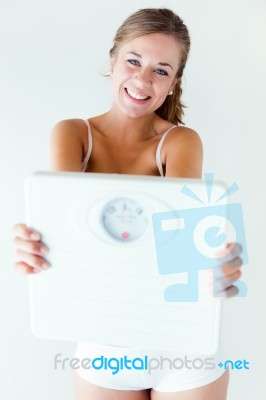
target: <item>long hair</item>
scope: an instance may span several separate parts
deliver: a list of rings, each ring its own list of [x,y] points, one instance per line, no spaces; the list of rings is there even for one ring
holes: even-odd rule
[[[185,114],[183,108],[187,107],[181,101],[182,90],[181,86],[182,82],[183,71],[185,67],[189,53],[190,47],[190,38],[188,30],[182,19],[173,12],[172,10],[164,8],[145,8],[147,9],[142,9],[129,16],[118,29],[113,41],[113,46],[110,51],[110,55],[114,55],[119,47],[126,42],[147,34],[156,33],[163,33],[173,36],[178,42],[181,47],[181,61],[176,76],[179,79],[173,90],[173,95],[168,95],[162,105],[155,111],[160,117],[177,125],[181,123],[184,124],[181,117]]]

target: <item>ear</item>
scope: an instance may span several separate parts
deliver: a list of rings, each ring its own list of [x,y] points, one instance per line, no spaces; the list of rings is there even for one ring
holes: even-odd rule
[[[111,74],[113,72],[113,68],[115,63],[115,55],[111,54],[109,56],[110,66],[110,70]]]
[[[175,86],[181,79],[181,77],[177,78],[174,78],[174,79],[171,86],[170,90],[173,91],[175,87]]]

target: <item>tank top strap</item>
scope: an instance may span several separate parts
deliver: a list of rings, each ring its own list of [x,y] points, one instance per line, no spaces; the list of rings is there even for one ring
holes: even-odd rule
[[[159,170],[161,176],[163,176],[163,169],[161,159],[161,148],[164,140],[167,135],[173,128],[177,127],[177,125],[174,125],[168,129],[163,135],[160,140],[156,150],[156,160],[157,166]]]
[[[92,148],[93,143],[92,138],[91,130],[90,125],[88,120],[84,120],[84,121],[88,128],[88,148],[87,153],[82,163],[81,170],[82,168],[82,172],[84,172],[86,170],[87,164],[89,160],[91,154]]]

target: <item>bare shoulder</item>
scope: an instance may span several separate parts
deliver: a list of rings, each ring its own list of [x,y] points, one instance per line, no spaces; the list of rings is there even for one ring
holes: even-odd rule
[[[56,123],[52,129],[51,134],[51,138],[64,137],[64,138],[71,137],[74,139],[78,140],[82,137],[81,132],[82,132],[82,128],[86,128],[85,122],[81,119],[66,119],[60,121]]]
[[[169,136],[166,147],[166,176],[180,177],[201,178],[202,174],[203,152],[203,145],[199,134],[191,128],[180,126],[172,129],[171,135]]]
[[[85,123],[80,119],[65,119],[67,120],[62,120],[56,123],[52,129],[50,137],[50,145],[51,167],[52,170],[71,171],[80,171],[83,156],[84,148],[84,133],[86,129]]]
[[[202,152],[203,148],[202,141],[200,135],[194,130],[190,128],[182,126],[178,126],[172,129],[169,135],[167,142],[166,148],[167,154],[170,153],[189,151],[193,151],[191,150]]]
[[[181,141],[185,143],[185,142],[189,143],[190,142],[195,142],[195,144],[201,144],[202,146],[202,142],[199,134],[195,130],[188,127],[182,126],[176,126],[178,127],[172,129],[172,133],[169,137],[169,142],[173,143],[176,142],[176,143],[181,142]]]

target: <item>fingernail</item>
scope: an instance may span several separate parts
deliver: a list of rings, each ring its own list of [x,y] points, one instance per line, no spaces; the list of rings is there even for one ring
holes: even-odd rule
[[[45,261],[42,265],[42,266],[44,269],[48,269],[51,265],[50,263],[46,262]]]
[[[40,249],[40,251],[44,254],[46,254],[49,250],[46,246],[42,246]]]
[[[30,238],[34,240],[40,240],[40,234],[36,232],[32,232],[34,233],[31,233]]]
[[[33,268],[33,272],[36,273],[42,272],[41,271],[41,269]]]

